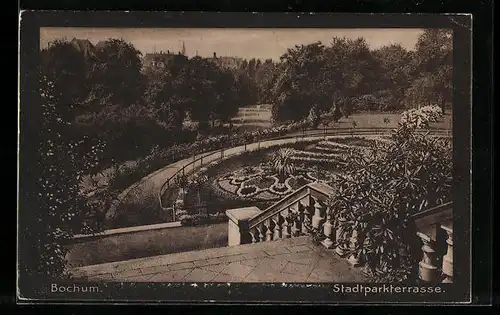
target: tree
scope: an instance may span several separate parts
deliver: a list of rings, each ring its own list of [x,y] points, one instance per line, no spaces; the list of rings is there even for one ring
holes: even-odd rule
[[[438,96],[435,92],[436,85],[434,75],[431,73],[423,73],[420,77],[413,81],[411,85],[405,93],[407,103],[408,107],[417,108],[424,106],[433,104],[437,104]]]
[[[39,147],[37,188],[32,193],[37,206],[26,220],[28,221],[20,232],[20,240],[24,256],[20,257],[21,277],[46,281],[61,279],[67,277],[65,259],[66,249],[64,242],[76,234],[89,234],[102,230],[104,215],[100,210],[109,205],[107,200],[102,200],[97,206],[93,206],[85,196],[80,192],[79,182],[84,174],[93,174],[100,168],[100,154],[103,150],[104,144],[88,137],[80,138],[75,137],[70,123],[65,112],[72,110],[72,104],[60,105],[64,91],[57,91],[57,86],[42,75],[40,82],[40,90],[43,119],[40,131],[42,140]]]
[[[337,103],[334,103],[333,108],[333,117],[334,122],[338,122],[342,117],[342,113],[339,106],[338,107]]]
[[[329,47],[325,48],[325,63],[321,82],[325,91],[330,91],[329,100],[329,105],[334,99],[338,104],[347,116],[353,111],[352,105],[353,99],[359,95],[368,94],[373,91],[373,83],[376,82],[376,63],[366,42],[363,38],[351,39],[334,37],[331,42]]]
[[[182,128],[187,109],[191,107],[194,101],[189,84],[189,72],[184,69],[179,69],[177,62],[170,62],[165,69],[159,70],[148,74],[148,81],[144,96],[145,101],[147,105],[154,108],[157,115],[156,116],[170,131],[179,132]]]
[[[451,102],[452,76],[453,43],[451,30],[445,29],[426,29],[417,41],[415,54],[416,62],[416,66],[419,72],[426,76],[431,76],[431,80],[434,82],[433,87],[433,92],[439,96],[440,105],[444,114],[446,104]]]
[[[259,67],[255,75],[255,82],[257,90],[258,98],[258,102],[262,104],[271,103],[273,102],[273,95],[272,90],[276,80],[277,76],[277,66],[271,61],[273,60],[268,59]]]
[[[78,106],[86,97],[88,93],[88,84],[86,76],[89,61],[86,59],[84,54],[80,51],[73,44],[64,39],[59,39],[50,43],[49,46],[41,51],[41,71],[54,85],[56,90],[65,92],[60,96],[59,105],[67,107],[72,105],[73,111],[64,111],[68,115],[65,119],[72,119],[78,110]]]
[[[412,61],[412,54],[399,44],[393,44],[379,48],[373,52],[374,57],[378,64],[378,79],[373,83],[379,91],[374,94],[383,106],[380,110],[395,109],[400,109],[404,108],[405,91],[410,87],[412,80],[412,75],[415,71],[414,66],[415,65]]]
[[[145,80],[141,72],[142,65],[141,54],[134,46],[120,39],[109,39],[96,45],[95,54],[89,76],[92,85],[92,89],[86,102],[88,107],[98,111],[109,103],[126,107],[135,104],[141,104],[145,86]]]
[[[207,60],[200,57],[195,57],[190,60],[186,69],[186,80],[189,80],[189,94],[192,100],[186,109],[190,113],[189,118],[200,123],[200,126],[205,126],[210,121],[212,121],[212,126],[215,119],[214,109],[215,105],[216,94],[215,90],[217,69],[215,65]]]
[[[273,90],[275,104],[274,117],[277,121],[298,120],[305,118],[313,104],[323,105],[325,100],[322,86],[317,83],[320,77],[322,66],[324,60],[323,56],[324,47],[320,41],[312,44],[296,46],[287,50],[287,52],[280,57],[281,62],[278,71],[281,73],[277,76]]]
[[[219,119],[221,124],[225,122],[230,122],[231,118],[237,115],[238,111],[238,107],[239,103],[244,101],[239,98],[237,87],[234,77],[232,73],[228,71],[221,70],[215,83],[216,96],[214,110],[216,117]]]

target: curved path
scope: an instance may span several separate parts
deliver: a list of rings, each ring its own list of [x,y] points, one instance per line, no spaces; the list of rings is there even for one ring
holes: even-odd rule
[[[117,202],[110,208],[107,214],[107,218],[111,218],[115,215],[121,203],[134,204],[144,203],[144,200],[154,199],[154,203],[158,203],[158,195],[164,183],[184,167],[187,166],[185,170],[186,174],[190,174],[195,170],[199,169],[202,165],[199,160],[191,165],[193,159],[197,159],[203,156],[202,161],[204,165],[220,159],[221,155],[221,150],[214,150],[214,151],[202,153],[173,163],[148,175],[122,192],[117,198]],[[323,135],[307,135],[307,132],[303,137],[298,135],[290,138],[270,140],[248,144],[246,146],[247,151],[255,150],[261,148],[267,148],[280,145],[305,141],[321,140],[326,137]],[[245,152],[245,146],[246,145],[242,145],[226,149],[223,152],[224,158]],[[386,135],[390,132],[381,133],[379,129],[371,132],[355,132],[354,136],[362,136],[368,138],[372,138]],[[350,131],[345,133],[328,134],[326,138],[340,138],[353,136]]]

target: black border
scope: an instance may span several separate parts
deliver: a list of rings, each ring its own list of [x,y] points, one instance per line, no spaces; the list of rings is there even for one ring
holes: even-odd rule
[[[471,65],[470,16],[458,15],[446,17],[426,14],[412,15],[387,14],[383,15],[350,14],[346,15],[281,13],[266,13],[252,14],[248,13],[146,12],[37,12],[27,11],[22,14],[21,31],[21,102],[21,150],[20,163],[21,167],[20,180],[20,213],[27,213],[19,216],[19,224],[22,228],[22,220],[35,205],[29,203],[30,184],[37,171],[31,167],[25,167],[33,164],[29,159],[37,155],[27,151],[35,149],[28,143],[36,143],[39,112],[37,107],[33,105],[38,103],[36,70],[39,47],[39,26],[159,27],[319,27],[323,28],[356,27],[430,27],[453,28],[455,33],[454,50],[454,85],[454,127],[460,121],[460,128],[454,128],[454,177],[460,179],[461,185],[456,186],[455,213],[462,213],[455,220],[456,231],[469,226],[470,216],[468,206],[470,202],[470,167],[468,157],[470,153],[470,69]],[[284,287],[276,284],[270,285],[232,284],[231,291],[232,300],[242,300],[240,296],[244,293],[246,301],[253,296],[261,301],[270,300],[285,302],[284,297],[290,302],[311,295],[317,303],[324,299],[326,291],[318,292],[319,288],[308,288],[298,285]],[[135,284],[132,292],[123,292],[121,298],[145,300],[136,294],[144,288],[149,299],[157,300],[169,296],[191,302],[199,301],[199,296],[210,292],[203,300],[220,300],[220,296],[229,294],[227,287],[213,284],[193,289],[190,285],[180,284],[170,287],[170,292],[158,290],[163,284]],[[455,249],[456,257],[469,257],[468,248],[469,234],[460,236],[456,234]],[[20,284],[24,296],[28,296],[25,288],[33,289],[37,286],[32,283]],[[444,298],[453,298],[450,294],[436,297],[435,302],[444,302]],[[489,262],[485,261],[483,267],[483,276],[488,276]],[[100,295],[99,298],[111,303],[113,289],[108,296]],[[468,288],[469,274],[464,274],[460,277]],[[433,302],[429,297],[422,297],[421,302]],[[465,205],[465,211],[460,211],[459,205]],[[121,286],[107,283],[105,287]],[[490,214],[484,211],[483,218]],[[478,251],[475,247],[474,254]],[[465,266],[464,270],[470,269]]]

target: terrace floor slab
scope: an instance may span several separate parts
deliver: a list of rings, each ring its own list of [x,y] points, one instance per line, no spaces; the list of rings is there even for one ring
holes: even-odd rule
[[[320,283],[339,282],[367,282],[360,268],[352,267],[345,259],[338,256],[333,250],[329,250],[320,245],[313,245],[307,236],[302,237],[251,244],[203,250],[194,252],[179,253],[104,264],[86,266],[75,268],[71,271],[79,278],[83,278],[89,281],[126,282],[236,282]]]

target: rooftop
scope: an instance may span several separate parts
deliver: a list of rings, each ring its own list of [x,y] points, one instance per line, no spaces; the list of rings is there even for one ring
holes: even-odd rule
[[[180,253],[81,267],[72,270],[76,278],[85,278],[90,281],[171,282],[264,282],[310,283],[333,282],[362,282],[366,281],[359,268],[352,267],[345,258],[341,258],[332,250],[328,250],[319,245],[315,247],[308,236],[299,237],[274,241]]]

